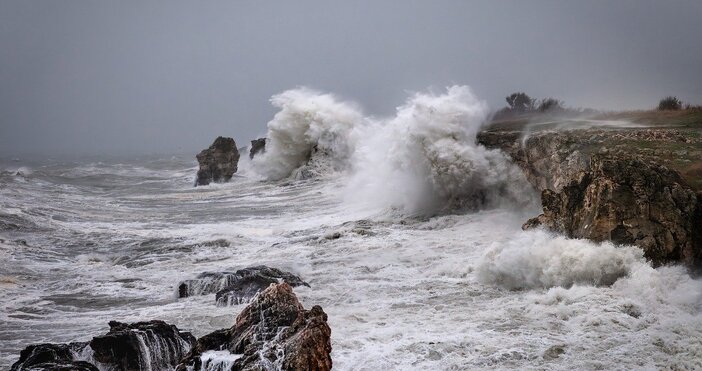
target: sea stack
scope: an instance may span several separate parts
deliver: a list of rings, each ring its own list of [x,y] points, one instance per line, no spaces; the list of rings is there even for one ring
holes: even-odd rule
[[[198,161],[199,165],[195,186],[203,185],[207,185],[212,182],[221,183],[230,180],[233,175],[237,170],[238,162],[240,155],[233,138],[223,137],[219,136],[210,147],[200,152],[196,157]]]
[[[250,149],[249,154],[250,159],[253,159],[256,154],[265,152],[265,147],[267,139],[268,138],[257,138],[259,139],[252,140]]]

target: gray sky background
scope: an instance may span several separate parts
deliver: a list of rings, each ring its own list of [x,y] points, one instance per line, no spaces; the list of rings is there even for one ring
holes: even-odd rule
[[[410,92],[454,84],[468,84],[495,109],[504,105],[504,95],[522,89],[534,97],[556,96],[568,105],[609,109],[649,108],[662,97],[673,93],[687,102],[702,104],[702,1],[658,1],[640,0],[598,1],[187,1],[144,2],[140,1],[0,1],[0,154],[164,153],[196,151],[209,145],[216,135],[234,136],[239,146],[262,134],[274,111],[268,101],[272,94],[301,85],[332,92],[361,104],[369,115],[390,115]]]

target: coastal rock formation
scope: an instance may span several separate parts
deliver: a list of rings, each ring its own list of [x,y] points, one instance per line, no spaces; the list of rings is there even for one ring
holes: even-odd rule
[[[526,228],[540,225],[575,238],[585,238],[596,241],[610,240],[622,244],[635,244],[643,249],[646,257],[656,264],[680,261],[691,265],[699,258],[699,246],[695,246],[693,234],[702,224],[695,224],[696,207],[698,202],[696,193],[684,184],[678,173],[659,165],[646,163],[640,160],[596,155],[591,158],[590,169],[579,173],[576,178],[558,192],[548,189],[542,192],[543,214],[525,223]]]
[[[195,279],[181,282],[178,287],[178,294],[180,298],[196,295],[204,295],[216,292],[217,305],[232,305],[245,303],[249,301],[259,292],[267,288],[270,284],[275,283],[285,282],[294,287],[303,285],[310,286],[297,275],[277,269],[261,265],[242,269],[232,272],[203,272]]]
[[[268,138],[259,138],[251,141],[251,145],[249,153],[249,159],[253,159],[256,154],[265,152],[265,147],[267,139]]]
[[[583,152],[576,140],[571,136],[562,133],[552,132],[538,133],[526,136],[521,131],[485,131],[478,134],[478,142],[489,148],[498,148],[504,151],[523,171],[528,181],[538,190],[550,189],[559,190],[568,183],[581,171],[586,170],[589,166],[589,156]]]
[[[229,370],[260,370],[271,369],[323,371],[332,368],[330,335],[331,331],[327,323],[327,316],[319,305],[309,310],[304,309],[293,292],[290,284],[284,283],[272,284],[255,298],[237,317],[234,325],[230,328],[216,331],[199,339],[190,353],[176,369],[184,371],[190,367],[197,371],[206,368],[213,369],[218,364],[226,364]]]
[[[93,338],[89,344],[93,351],[93,356],[96,362],[109,365],[121,370],[136,370],[172,368],[177,365],[181,358],[190,351],[195,342],[195,338],[190,333],[179,331],[177,327],[158,320],[129,324],[113,321],[109,322],[110,330],[107,334]]]
[[[136,370],[144,370],[171,369],[190,351],[196,340],[190,333],[179,331],[177,327],[158,320],[128,324],[113,321],[109,322],[110,330],[106,335],[94,337],[90,342],[63,344],[42,344],[29,346],[22,351],[19,360],[12,366],[12,370],[77,370],[94,371],[99,369],[123,370],[127,371]]]
[[[97,367],[87,362],[75,360],[74,352],[79,352],[87,346],[87,343],[73,343],[69,344],[44,344],[30,345],[21,352],[19,360],[11,366],[11,371],[30,370],[50,370],[54,371],[65,370],[90,371],[98,371]]]
[[[213,182],[221,183],[230,180],[233,175],[237,170],[238,163],[240,155],[235,143],[234,139],[219,136],[209,148],[202,151],[196,156],[199,164],[199,169],[197,173],[196,186],[201,185],[207,185]]]

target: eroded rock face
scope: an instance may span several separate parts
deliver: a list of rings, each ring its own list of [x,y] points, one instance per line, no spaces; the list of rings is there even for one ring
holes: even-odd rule
[[[277,284],[272,284],[262,292],[237,316],[234,326],[228,329],[220,330],[200,338],[191,352],[177,370],[186,370],[188,366],[200,371],[203,366],[203,355],[209,351],[226,351],[231,355],[237,355],[230,367],[234,370],[261,370],[270,369],[319,371],[330,370],[332,366],[330,337],[331,331],[327,323],[327,316],[319,305],[309,310],[304,309],[293,292],[291,286],[284,282]],[[212,357],[207,357],[209,363]]]
[[[683,262],[691,266],[700,261],[701,255],[700,241],[697,235],[700,225],[697,194],[685,184],[678,173],[659,165],[647,163],[637,159],[596,155],[591,158],[589,170],[579,172],[577,176],[559,191],[545,189],[542,193],[543,214],[526,222],[524,228],[542,226],[574,238],[585,238],[596,241],[610,240],[617,243],[637,245],[643,249],[647,258],[657,265],[672,262]]]
[[[235,143],[234,139],[219,136],[209,148],[202,151],[196,156],[199,164],[199,168],[195,185],[207,185],[213,182],[221,183],[230,180],[234,173],[237,171],[240,155]]]
[[[179,297],[184,297],[216,293],[217,305],[223,306],[230,305],[236,305],[248,302],[258,293],[273,283],[287,282],[291,286],[310,286],[299,277],[291,273],[277,269],[261,265],[242,269],[232,272],[203,272],[196,279],[183,281],[179,284],[178,291]]]
[[[251,145],[249,153],[249,158],[252,159],[259,153],[261,153],[265,152],[265,147],[267,139],[268,138],[259,138],[251,141]]]
[[[500,131],[494,132],[486,131],[478,134],[479,142],[489,148],[498,148],[504,151],[523,171],[528,181],[538,190],[550,189],[559,190],[568,183],[581,171],[586,170],[589,166],[589,156],[582,152],[581,145],[571,136],[562,132],[542,132],[530,134],[518,131]]]

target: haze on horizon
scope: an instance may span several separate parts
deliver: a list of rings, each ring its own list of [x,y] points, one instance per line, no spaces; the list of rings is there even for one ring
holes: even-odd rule
[[[513,91],[525,91],[533,97],[556,97],[570,106],[604,109],[652,108],[665,95],[676,95],[684,101],[702,105],[702,2],[693,0],[665,2],[645,0],[567,2],[555,1],[392,1],[198,2],[172,1],[148,2],[22,1],[3,0],[0,9],[0,155],[193,153],[208,146],[217,135],[233,136],[240,147],[265,133],[265,126],[275,112],[268,100],[274,94],[301,85],[332,93],[359,103],[370,115],[391,115],[411,92],[457,84],[468,85],[495,110],[505,105],[504,97]]]

